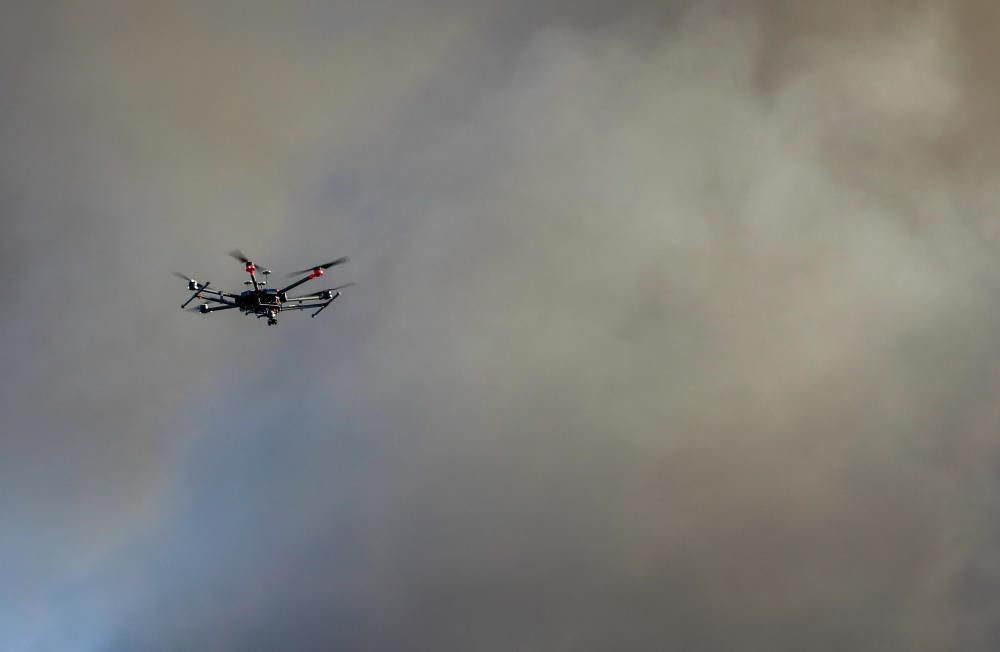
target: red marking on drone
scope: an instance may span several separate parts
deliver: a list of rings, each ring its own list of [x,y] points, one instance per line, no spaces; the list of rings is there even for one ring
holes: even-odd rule
[[[311,273],[309,278],[312,279],[317,278],[324,275],[324,271],[322,267],[318,267],[313,269]]]
[[[255,272],[257,268],[256,267],[253,262],[247,262],[245,268],[247,273],[251,273],[251,274]]]

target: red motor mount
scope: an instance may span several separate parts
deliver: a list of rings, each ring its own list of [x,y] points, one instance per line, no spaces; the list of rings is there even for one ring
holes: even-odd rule
[[[249,261],[245,263],[245,268],[246,272],[251,274],[255,273],[256,269],[257,269],[254,263]]]
[[[325,272],[322,267],[315,267],[312,271],[309,277],[310,279],[314,279],[323,276]]]

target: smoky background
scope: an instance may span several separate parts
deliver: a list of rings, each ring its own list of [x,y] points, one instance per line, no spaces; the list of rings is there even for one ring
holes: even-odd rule
[[[997,644],[996,468],[998,287],[996,199],[998,87],[994,73],[997,9],[985,2],[531,2],[381,2],[51,4],[0,9],[0,220],[0,274],[6,281],[0,454],[0,643],[12,650],[516,649],[989,650]],[[203,317],[176,309],[188,296],[173,270],[232,289],[244,278],[226,252],[237,246],[277,274],[348,254],[353,261],[324,280],[359,282],[317,320],[285,316],[277,329],[226,314]]]

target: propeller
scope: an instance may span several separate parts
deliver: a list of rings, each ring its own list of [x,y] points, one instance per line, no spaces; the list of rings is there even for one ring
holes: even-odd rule
[[[318,269],[324,270],[337,265],[345,263],[349,261],[349,257],[343,257],[333,261],[303,270],[287,274],[288,277],[292,277],[313,272]]]
[[[354,282],[350,282],[331,288],[330,288],[299,297],[286,298],[287,301],[312,301],[319,297],[337,292],[342,289],[356,285]]]
[[[201,286],[199,284],[196,280],[178,272],[173,272],[173,276],[174,275],[187,281],[188,289],[192,291],[198,290]]]
[[[236,249],[228,253],[229,255],[243,263],[246,264],[250,263],[251,261],[240,249]]]

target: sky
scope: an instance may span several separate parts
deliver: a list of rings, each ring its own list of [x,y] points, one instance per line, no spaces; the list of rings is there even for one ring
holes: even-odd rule
[[[1000,535],[997,494],[1000,469],[1000,221],[1000,76],[994,74],[1000,10],[987,0],[795,2],[791,0],[448,0],[9,3],[0,8],[0,274],[6,283],[0,390],[0,649],[14,652],[208,650],[728,650],[987,651],[1000,646]],[[323,281],[357,283],[315,321],[292,313],[276,328],[230,313],[203,316],[178,309],[189,293],[173,271],[239,290],[243,269],[225,253],[237,247],[279,274],[348,255]]]

